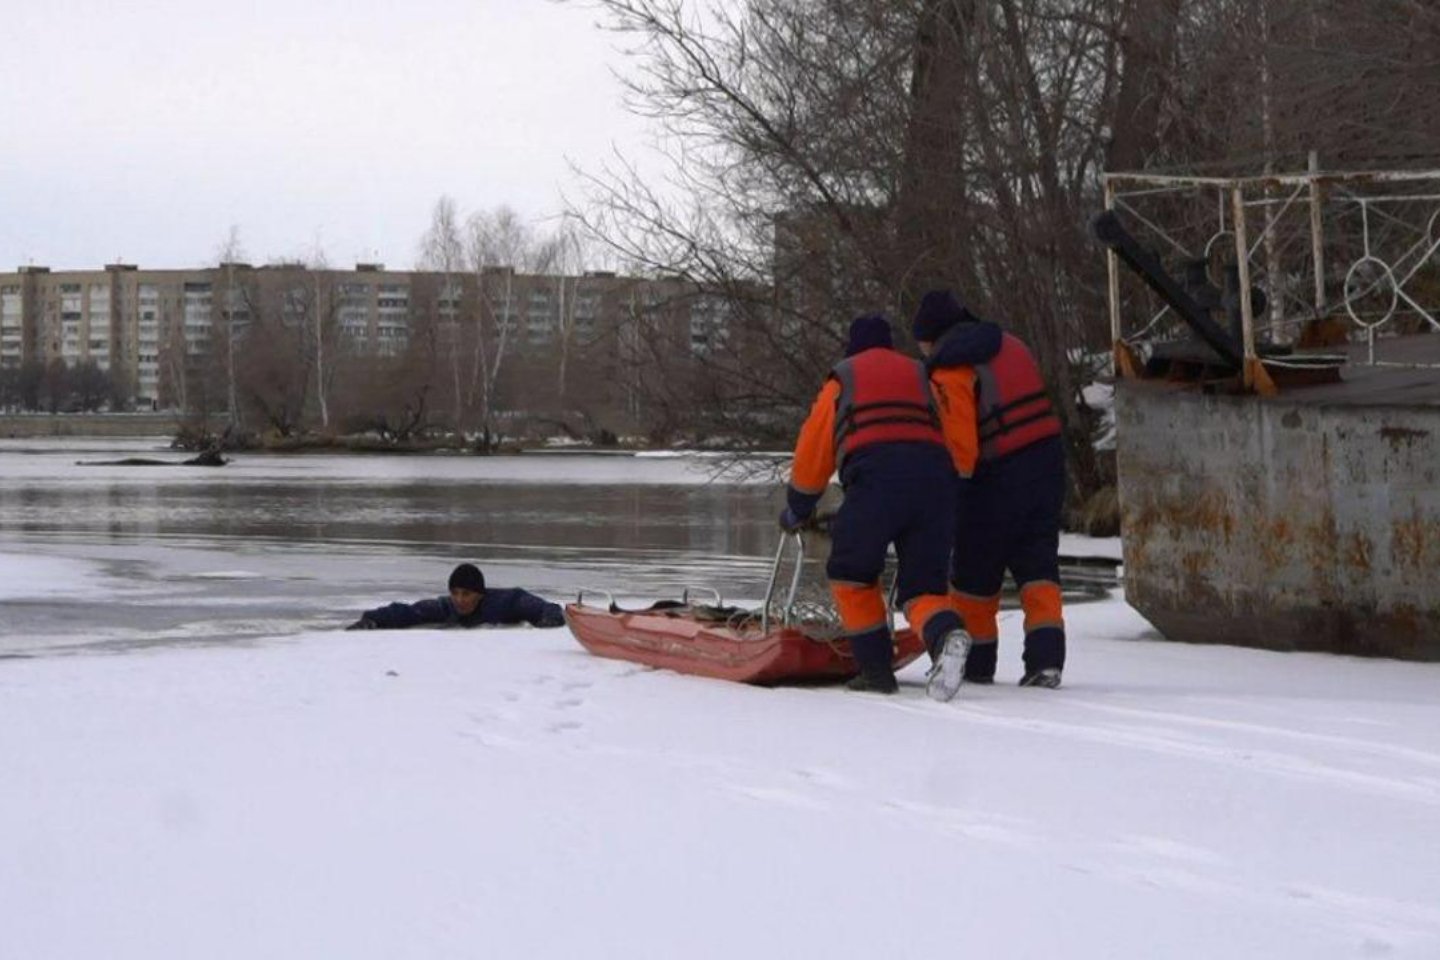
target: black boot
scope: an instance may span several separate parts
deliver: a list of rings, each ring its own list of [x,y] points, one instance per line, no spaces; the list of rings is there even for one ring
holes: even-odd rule
[[[1053,626],[1045,626],[1027,632],[1023,656],[1024,670],[1020,685],[1054,689],[1059,687],[1066,658],[1066,643],[1063,629]]]
[[[898,691],[898,683],[893,672],[893,643],[888,628],[882,627],[853,636],[850,640],[851,651],[860,673],[847,684],[848,690],[892,694]]]
[[[898,682],[893,672],[883,674],[879,673],[869,674],[862,672],[847,682],[847,689],[856,692],[867,692],[883,694],[893,694],[898,692]]]
[[[998,642],[993,641],[988,643],[973,643],[967,657],[964,674],[966,682],[980,684],[993,684],[996,667]]]
[[[1018,684],[1023,687],[1037,687],[1049,689],[1056,689],[1061,686],[1062,678],[1062,671],[1058,668],[1050,667],[1038,670],[1026,672]]]

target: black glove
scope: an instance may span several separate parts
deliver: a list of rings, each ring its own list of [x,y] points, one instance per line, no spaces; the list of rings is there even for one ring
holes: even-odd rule
[[[780,514],[778,522],[781,529],[787,533],[796,533],[808,524],[810,518],[797,515],[788,505]]]
[[[370,618],[362,616],[361,618],[346,627],[345,630],[349,631],[354,630],[368,630],[377,628],[378,624]]]
[[[539,628],[555,628],[565,626],[565,620],[563,611],[547,611],[536,620],[535,626]]]

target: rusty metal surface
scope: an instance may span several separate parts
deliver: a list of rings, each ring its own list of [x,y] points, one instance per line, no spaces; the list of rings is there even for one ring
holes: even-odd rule
[[[1118,458],[1127,600],[1172,640],[1440,660],[1440,422],[1440,404],[1301,403],[1286,396],[1264,401],[1244,396],[1215,396],[1157,383],[1125,382],[1117,392]]]

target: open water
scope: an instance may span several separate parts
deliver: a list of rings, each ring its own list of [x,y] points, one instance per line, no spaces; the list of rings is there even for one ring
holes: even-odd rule
[[[702,456],[641,456],[549,453],[507,457],[435,455],[238,454],[222,468],[189,467],[153,439],[0,441],[0,576],[12,581],[0,584],[0,656],[116,651],[182,643],[232,643],[346,624],[368,606],[441,594],[450,568],[465,559],[480,564],[492,586],[520,586],[562,601],[591,586],[635,599],[674,596],[686,587],[712,587],[729,602],[754,603],[763,596],[777,542],[774,518],[784,498],[777,480],[717,478],[718,459]],[[1074,603],[1114,584],[1113,564],[1076,558],[1066,565],[1067,594]],[[167,465],[119,465],[126,458],[161,460]]]

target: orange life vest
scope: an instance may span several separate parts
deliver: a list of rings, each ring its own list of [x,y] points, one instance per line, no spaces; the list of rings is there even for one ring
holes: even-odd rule
[[[1024,342],[1005,332],[1000,350],[988,363],[976,365],[977,413],[981,461],[995,460],[1043,439],[1061,434],[1061,424],[1054,412],[1037,363]]]
[[[878,443],[921,442],[945,445],[923,365],[889,349],[877,348],[864,351],[837,364],[830,373],[840,384],[835,421],[835,444],[838,467],[843,468],[846,456],[863,447]]]

